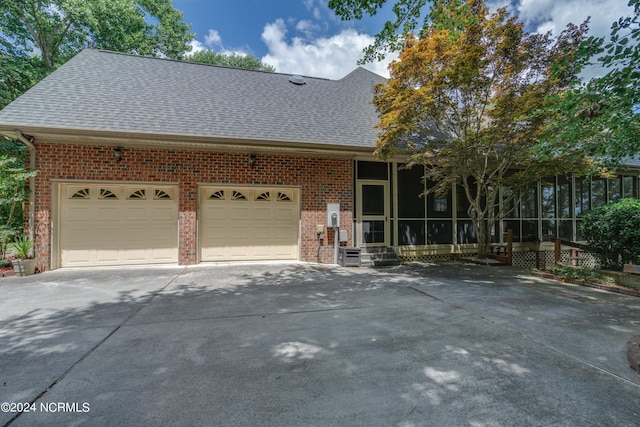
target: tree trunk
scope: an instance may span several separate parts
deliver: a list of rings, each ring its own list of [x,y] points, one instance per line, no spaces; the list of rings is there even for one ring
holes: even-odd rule
[[[478,254],[477,253],[478,258],[485,258],[488,253],[489,243],[490,241],[487,228],[484,219],[478,221],[474,221],[476,229],[476,231]]]

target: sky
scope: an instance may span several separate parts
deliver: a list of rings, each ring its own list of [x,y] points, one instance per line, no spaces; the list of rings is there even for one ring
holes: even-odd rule
[[[391,10],[394,0],[390,0],[376,16],[354,21],[341,21],[327,5],[328,0],[173,0],[174,7],[183,12],[185,22],[190,24],[197,37],[193,44],[193,50],[208,49],[221,53],[252,54],[275,68],[276,72],[334,79],[340,79],[357,67],[357,62],[363,55],[362,50],[372,43],[375,35],[383,28],[385,21],[394,18]],[[570,22],[578,25],[590,16],[590,35],[605,36],[610,33],[611,23],[620,17],[630,15],[632,10],[627,6],[628,0],[486,0],[492,11],[501,6],[508,6],[510,13],[518,15],[528,33],[552,31],[557,35]],[[384,61],[363,65],[368,69],[388,78],[387,65],[395,56],[390,54]]]

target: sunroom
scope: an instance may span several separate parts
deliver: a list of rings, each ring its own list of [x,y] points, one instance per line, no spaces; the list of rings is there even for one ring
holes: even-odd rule
[[[404,260],[426,261],[448,259],[453,255],[474,253],[477,249],[477,241],[474,228],[467,212],[468,204],[464,192],[455,188],[445,195],[422,195],[433,183],[424,180],[424,166],[407,167],[401,162],[377,162],[356,160],[354,167],[355,208],[354,215],[356,244],[362,248],[393,247]],[[580,242],[580,224],[584,214],[595,207],[627,197],[640,197],[638,185],[639,173],[637,168],[628,170],[613,177],[580,177],[569,174],[552,177],[541,180],[522,193],[507,209],[509,213],[492,232],[492,241],[496,243],[506,243],[508,229],[512,230],[514,251],[525,251],[526,242],[541,242],[540,250],[553,250],[553,245],[549,241],[551,237]],[[514,257],[514,263],[529,264],[536,260],[523,261],[521,257]]]

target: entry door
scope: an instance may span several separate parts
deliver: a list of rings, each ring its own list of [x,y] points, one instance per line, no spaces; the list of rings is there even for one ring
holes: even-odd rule
[[[389,246],[389,191],[387,182],[371,181],[358,181],[358,188],[359,199],[358,208],[358,242],[360,246]]]

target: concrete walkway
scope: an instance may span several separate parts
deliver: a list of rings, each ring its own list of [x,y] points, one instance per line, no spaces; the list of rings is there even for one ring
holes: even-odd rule
[[[429,266],[404,266],[381,270],[302,264],[120,268],[59,270],[25,278],[0,279],[0,403],[0,425],[25,426],[109,425],[258,426],[356,425],[369,426],[511,426],[515,425],[640,426],[640,375],[628,367],[624,345],[631,335],[640,333],[640,299],[535,278],[518,269],[449,263]],[[29,412],[14,412],[26,403]]]

